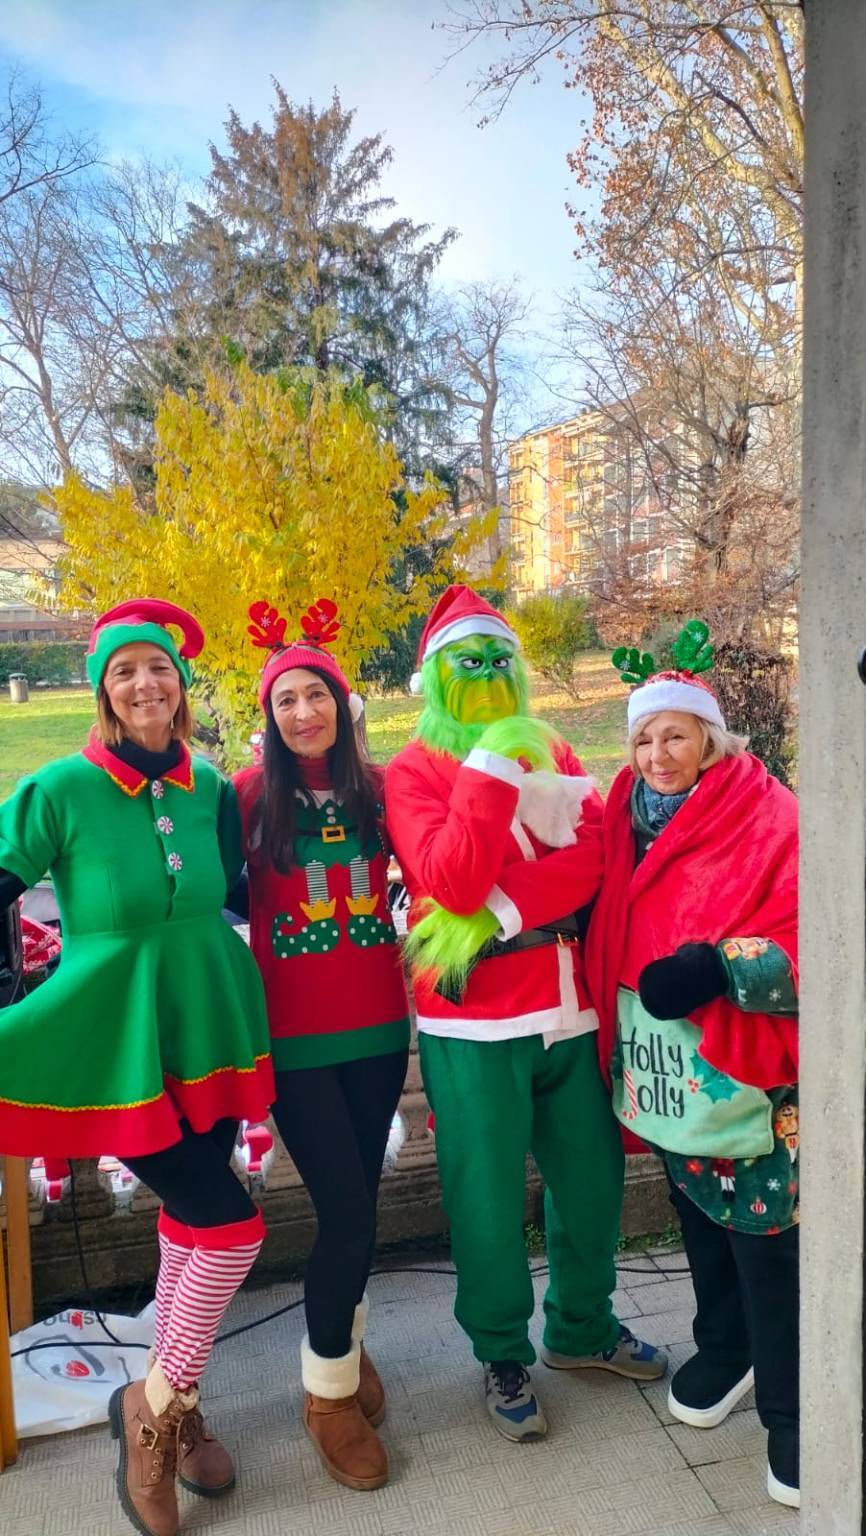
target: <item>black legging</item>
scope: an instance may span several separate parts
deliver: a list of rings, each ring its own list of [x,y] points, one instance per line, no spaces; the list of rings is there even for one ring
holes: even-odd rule
[[[126,1167],[162,1200],[167,1214],[178,1221],[192,1227],[212,1227],[235,1223],[256,1216],[256,1207],[229,1165],[237,1136],[238,1122],[223,1118],[206,1133],[194,1133],[186,1121],[181,1121],[182,1140],[158,1152],[123,1160]]]
[[[697,1350],[715,1363],[730,1367],[733,1375],[754,1367],[756,1408],[764,1428],[797,1427],[799,1414],[798,1275],[799,1228],[795,1226],[775,1235],[756,1235],[729,1230],[711,1221],[682,1191],[672,1184],[670,1198],[681,1220],[684,1243],[698,1303],[693,1330]]]
[[[377,1194],[389,1132],[406,1074],[408,1051],[401,1051],[325,1067],[302,1068],[276,1073],[277,1098],[271,1111],[281,1136],[310,1194],[318,1220],[318,1233],[305,1270],[305,1310],[310,1347],[320,1356],[336,1359],[349,1353],[354,1309],[363,1296],[375,1250]]]

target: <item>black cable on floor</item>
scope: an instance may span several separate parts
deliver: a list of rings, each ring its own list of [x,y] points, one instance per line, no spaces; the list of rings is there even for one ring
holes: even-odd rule
[[[219,1335],[215,1341],[214,1348],[222,1344],[279,1318],[303,1305],[303,1296],[259,1318]],[[456,1270],[453,1266],[437,1267],[411,1265],[407,1266],[386,1266],[370,1271],[370,1280],[394,1274],[423,1275],[456,1277]],[[109,1347],[109,1342],[125,1349],[149,1349],[149,1344],[120,1341],[110,1330],[103,1316],[94,1304],[89,1307],[108,1336],[107,1341],[88,1341],[87,1349]],[[46,1341],[12,1351],[11,1359],[35,1350],[64,1347],[64,1341]],[[80,1240],[78,1236],[78,1249],[86,1291],[91,1295]],[[534,1278],[549,1274],[549,1265],[542,1264],[530,1269],[530,1275]],[[626,1272],[646,1275],[648,1270],[618,1266],[618,1273]],[[657,1270],[658,1273],[677,1275],[688,1274],[688,1269]],[[69,1340],[69,1346],[75,1348],[75,1341]],[[74,1194],[73,1196],[73,1215],[75,1220]]]

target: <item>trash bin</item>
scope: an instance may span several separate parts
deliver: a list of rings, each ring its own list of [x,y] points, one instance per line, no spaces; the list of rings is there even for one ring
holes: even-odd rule
[[[29,687],[27,678],[25,674],[15,673],[9,675],[9,688],[10,698],[12,702],[27,702],[29,698]]]

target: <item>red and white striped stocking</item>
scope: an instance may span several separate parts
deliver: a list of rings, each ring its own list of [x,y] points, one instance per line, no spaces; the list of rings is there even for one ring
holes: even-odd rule
[[[178,1278],[161,1344],[157,1349],[157,1359],[167,1379],[177,1391],[186,1391],[197,1383],[209,1358],[219,1326],[230,1302],[249,1272],[259,1252],[265,1233],[264,1221],[258,1212],[248,1220],[218,1227],[189,1229],[195,1244]]]
[[[157,1357],[161,1354],[170,1317],[171,1307],[178,1282],[194,1249],[194,1238],[190,1228],[168,1215],[162,1207],[158,1218],[157,1231],[160,1255],[160,1262],[155,1291],[155,1321],[154,1350]]]

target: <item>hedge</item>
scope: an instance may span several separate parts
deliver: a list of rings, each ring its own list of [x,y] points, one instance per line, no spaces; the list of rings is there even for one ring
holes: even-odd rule
[[[23,673],[32,687],[42,682],[52,686],[62,686],[86,680],[85,663],[87,648],[83,642],[67,642],[0,643],[0,685],[7,684],[10,674]]]

